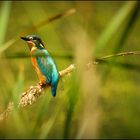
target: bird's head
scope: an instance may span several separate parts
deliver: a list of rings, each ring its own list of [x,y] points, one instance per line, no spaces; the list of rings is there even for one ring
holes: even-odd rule
[[[36,35],[27,35],[29,36],[22,37],[20,38],[27,42],[28,45],[31,51],[32,47],[35,47],[41,50],[42,49],[46,48],[45,47],[41,39]]]

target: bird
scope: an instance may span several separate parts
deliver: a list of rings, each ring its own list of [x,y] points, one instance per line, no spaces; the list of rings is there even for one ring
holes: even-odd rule
[[[60,77],[57,66],[54,60],[50,54],[46,48],[45,50],[45,45],[43,43],[41,39],[38,35],[26,35],[28,36],[20,37],[20,38],[27,42],[28,45],[30,50],[31,61],[34,68],[38,76],[40,82],[38,83],[42,86],[47,87],[51,87],[51,92],[53,97],[54,96],[55,98],[56,94],[57,88]]]

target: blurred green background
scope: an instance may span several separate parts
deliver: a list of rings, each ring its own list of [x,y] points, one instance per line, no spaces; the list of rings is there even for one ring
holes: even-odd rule
[[[49,90],[45,91],[45,94],[34,104],[21,110],[15,108],[11,115],[5,120],[0,123],[0,138],[57,138],[61,139],[66,138],[126,138],[140,138],[140,89],[139,84],[140,78],[139,71],[140,69],[139,56],[127,56],[107,59],[106,63],[100,63],[87,70],[86,64],[95,58],[126,51],[139,51],[140,37],[139,26],[140,28],[140,3],[136,1],[53,1],[0,1],[0,75],[1,79],[0,86],[0,112],[2,113],[10,101],[17,102],[22,92],[28,89],[31,85],[35,85],[38,81],[37,76],[31,64],[28,47],[26,43],[20,39],[20,35],[36,34],[41,37],[47,49],[53,56],[60,71],[71,64],[76,64],[76,70],[69,75],[63,77],[59,84],[56,98],[52,97]],[[46,22],[40,26],[37,25],[56,15],[67,11],[70,9],[75,9],[75,13]]]

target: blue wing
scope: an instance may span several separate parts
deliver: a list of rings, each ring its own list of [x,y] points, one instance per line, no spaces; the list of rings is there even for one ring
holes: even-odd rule
[[[51,85],[52,95],[55,96],[56,94],[57,85],[59,80],[59,75],[55,64],[53,60],[47,51],[48,50],[37,50],[33,53],[35,53],[37,61],[39,68],[44,76],[46,77],[46,83]]]
[[[47,51],[40,50],[36,50],[35,49],[34,54],[36,57],[37,63],[39,68],[41,72],[46,78],[46,82],[47,84],[51,84],[52,76],[52,65],[49,61],[49,57],[50,57]]]

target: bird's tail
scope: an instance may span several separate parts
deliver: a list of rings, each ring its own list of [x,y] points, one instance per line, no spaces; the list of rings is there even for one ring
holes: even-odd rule
[[[56,97],[54,96],[56,96],[57,85],[52,85],[51,88],[52,96]]]

